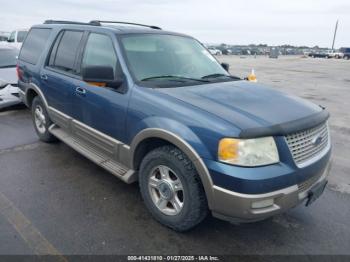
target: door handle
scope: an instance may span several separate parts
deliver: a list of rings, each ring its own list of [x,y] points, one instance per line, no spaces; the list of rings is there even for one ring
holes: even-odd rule
[[[41,77],[40,78],[43,80],[48,80],[48,76],[44,74],[43,74],[39,76]]]
[[[80,87],[76,87],[75,91],[76,91],[77,94],[85,96],[84,95],[86,94],[86,90],[85,89]]]

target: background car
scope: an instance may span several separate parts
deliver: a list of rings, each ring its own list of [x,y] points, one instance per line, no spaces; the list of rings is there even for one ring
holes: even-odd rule
[[[8,32],[0,31],[0,42],[5,41],[5,43],[8,39],[10,34]]]
[[[16,71],[17,57],[19,52],[18,48],[4,44],[0,44],[0,110],[6,107],[14,105],[21,103],[21,101],[19,98],[19,91],[17,83],[18,80]]]
[[[26,29],[19,29],[12,32],[11,33],[7,41],[9,43],[19,49],[20,49],[21,46],[28,32],[28,30]]]
[[[327,58],[328,56],[327,52],[322,50],[317,50],[319,51],[313,51],[309,53],[309,57],[316,58]]]
[[[340,47],[340,51],[339,49],[340,53],[344,54],[343,55],[343,58],[348,60],[349,58],[350,60],[350,47],[342,47],[341,49]]]
[[[222,55],[222,52],[220,50],[213,47],[209,47],[208,49],[211,54],[214,55]]]

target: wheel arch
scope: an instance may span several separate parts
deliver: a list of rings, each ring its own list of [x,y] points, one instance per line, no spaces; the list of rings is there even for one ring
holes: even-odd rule
[[[158,128],[147,128],[142,131],[136,135],[132,142],[130,146],[130,153],[131,157],[130,162],[131,167],[135,170],[138,170],[141,162],[144,156],[151,150],[159,146],[169,144],[174,146],[178,148],[186,154],[193,163],[200,177],[202,184],[204,188],[208,203],[210,208],[212,201],[213,193],[213,183],[211,177],[207,168],[202,159],[190,144],[183,139],[177,135],[169,131]]]
[[[32,105],[32,102],[35,96],[39,96],[43,102],[46,108],[48,108],[48,104],[46,99],[44,95],[38,86],[37,87],[34,83],[30,83],[27,89],[26,88],[25,99],[25,103],[30,109]]]

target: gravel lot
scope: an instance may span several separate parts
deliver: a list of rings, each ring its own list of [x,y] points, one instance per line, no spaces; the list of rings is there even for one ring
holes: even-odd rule
[[[282,57],[278,59],[228,56],[219,56],[218,60],[230,63],[232,74],[244,77],[254,68],[259,82],[267,84],[292,94],[300,96],[327,107],[331,113],[330,124],[333,142],[333,164],[329,185],[324,194],[316,203],[307,208],[300,206],[284,214],[254,224],[234,225],[209,217],[199,226],[189,232],[180,234],[163,227],[153,220],[142,203],[137,184],[126,185],[62,143],[46,144],[39,142],[33,130],[29,111],[25,108],[0,113],[0,254],[155,254],[346,254],[350,255],[350,162],[346,160],[349,155],[350,129],[347,125],[350,121],[349,89],[350,85],[350,61],[288,57]]]

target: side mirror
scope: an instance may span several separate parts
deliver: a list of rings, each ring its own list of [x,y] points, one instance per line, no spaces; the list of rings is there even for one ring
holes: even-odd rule
[[[227,63],[221,63],[221,65],[228,73],[229,71],[229,64]]]
[[[110,66],[88,66],[82,68],[82,75],[83,81],[88,82],[100,83],[104,84],[108,87],[117,88],[121,85],[123,81],[121,80],[115,79],[113,68]]]

